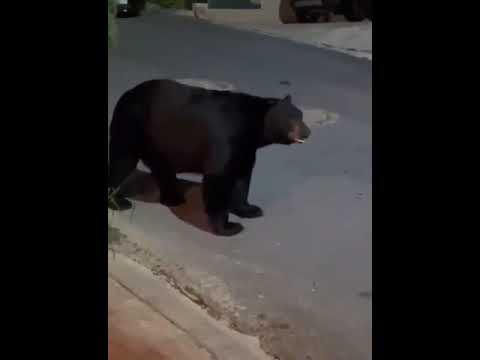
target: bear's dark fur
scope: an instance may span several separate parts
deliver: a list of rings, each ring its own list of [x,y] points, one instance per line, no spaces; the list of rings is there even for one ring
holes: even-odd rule
[[[270,144],[290,144],[304,141],[310,134],[308,127],[303,123],[301,111],[292,104],[290,95],[283,99],[265,98],[232,92],[211,90],[181,84],[171,80],[151,80],[138,85],[124,94],[115,107],[110,129],[109,168],[109,189],[117,189],[135,168],[140,159],[149,168],[160,189],[162,204],[169,206],[180,206],[185,200],[178,186],[176,174],[184,172],[203,174],[203,197],[210,224],[215,234],[229,236],[239,233],[243,229],[242,225],[228,221],[229,212],[245,218],[260,217],[263,213],[259,207],[248,203],[248,193],[257,149]],[[128,209],[132,204],[117,192],[114,198],[118,210]]]

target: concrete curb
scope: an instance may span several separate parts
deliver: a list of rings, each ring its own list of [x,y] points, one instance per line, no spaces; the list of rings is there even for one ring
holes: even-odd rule
[[[253,337],[241,334],[231,329],[223,322],[214,320],[191,301],[180,294],[168,284],[167,280],[161,276],[155,276],[147,268],[120,254],[111,254],[108,261],[109,276],[123,287],[127,289],[146,304],[172,323],[179,329],[188,334],[199,348],[205,349],[213,359],[243,360],[247,359],[256,360],[271,360],[260,348],[259,340]]]
[[[315,40],[302,38],[294,35],[290,35],[275,31],[257,24],[247,23],[249,22],[242,23],[238,22],[234,23],[217,22],[211,21],[215,24],[224,26],[241,31],[246,31],[263,35],[268,37],[290,41],[299,44],[309,45],[317,48],[329,50],[349,55],[355,57],[372,61],[373,58],[372,51],[367,49],[346,48]],[[296,26],[303,26],[306,24],[293,25]],[[289,25],[281,25],[285,27]]]
[[[215,357],[199,344],[192,337],[156,311],[121,284],[109,277],[108,282],[108,351],[110,359],[121,360],[143,359],[170,360],[211,360]]]

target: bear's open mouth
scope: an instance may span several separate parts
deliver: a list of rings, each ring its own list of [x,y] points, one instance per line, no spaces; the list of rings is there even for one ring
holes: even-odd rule
[[[299,137],[301,136],[295,132],[290,132],[288,137],[291,142],[294,143],[298,143],[302,144],[305,143],[306,139],[306,138]]]
[[[296,125],[293,130],[288,133],[288,137],[291,142],[294,143],[302,144],[306,142],[306,138],[307,139],[309,134],[302,131],[301,131],[299,126],[297,125]]]

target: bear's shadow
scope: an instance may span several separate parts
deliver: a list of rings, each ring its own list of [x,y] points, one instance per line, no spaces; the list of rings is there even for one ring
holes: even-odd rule
[[[178,181],[181,189],[185,197],[186,202],[180,206],[176,207],[169,207],[169,210],[179,219],[205,232],[212,233],[204,208],[204,203],[202,197],[202,183],[179,178]],[[166,206],[160,203],[160,190],[150,173],[137,169],[129,178],[129,179],[122,187],[122,195],[134,200],[149,203],[153,203]]]

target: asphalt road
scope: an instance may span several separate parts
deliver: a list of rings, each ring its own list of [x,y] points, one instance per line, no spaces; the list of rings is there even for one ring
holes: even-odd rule
[[[337,122],[329,126],[312,126],[312,134],[308,144],[288,147],[274,146],[259,151],[250,197],[251,202],[264,207],[265,218],[243,221],[246,231],[234,238],[215,237],[182,220],[189,217],[190,213],[176,214],[158,204],[137,203],[133,222],[154,239],[148,245],[153,252],[175,256],[179,263],[193,265],[222,280],[229,287],[234,302],[242,307],[239,316],[252,318],[259,315],[281,319],[289,326],[280,326],[270,339],[268,348],[285,359],[319,359],[362,360],[371,359],[372,288],[371,207],[371,105],[372,73],[371,62],[342,54],[247,32],[234,30],[164,13],[151,13],[139,18],[120,20],[120,46],[109,54],[109,117],[120,94],[141,81],[153,78],[202,78],[230,82],[242,91],[262,96],[281,96],[291,92],[295,103],[304,108],[329,110],[340,115]]]

